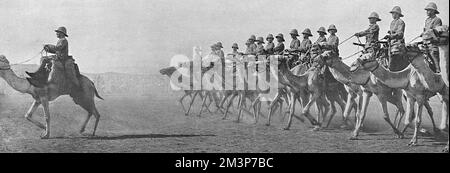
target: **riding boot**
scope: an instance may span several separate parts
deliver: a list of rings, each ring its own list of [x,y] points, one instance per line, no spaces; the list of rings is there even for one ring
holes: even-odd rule
[[[439,50],[436,48],[432,48],[430,54],[432,59],[434,63],[434,65],[436,69],[435,73],[436,71],[436,73],[440,73],[441,69],[440,68],[440,63]]]

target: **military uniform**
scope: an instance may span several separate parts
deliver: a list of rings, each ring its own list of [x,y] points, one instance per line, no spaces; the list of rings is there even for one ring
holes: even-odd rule
[[[253,42],[252,44],[252,41],[248,40],[246,44],[247,46],[245,53],[246,54],[250,54],[255,55],[256,53],[256,46]]]
[[[337,55],[339,55],[339,49],[338,51],[339,42],[339,38],[335,35],[330,35],[327,40],[326,44],[326,48],[330,50],[336,54]]]
[[[394,71],[399,71],[406,67],[408,61],[406,56],[404,56],[404,53],[406,53],[404,34],[405,28],[405,24],[403,20],[399,18],[393,20],[390,25],[390,30],[388,31],[389,35],[387,36],[390,40],[391,51],[391,58],[389,61],[389,70]],[[402,17],[401,11],[400,7],[396,6],[395,6],[391,12],[392,13],[397,13]]]
[[[75,67],[74,59],[68,55],[69,49],[69,47],[68,42],[66,38],[68,35],[65,27],[60,27],[54,31],[63,34],[65,37],[61,37],[58,41],[56,45],[46,44],[43,49],[50,53],[52,53],[56,55],[56,59],[53,60],[53,63],[51,72],[49,76],[49,80],[47,81],[51,82],[54,75],[56,75],[52,73],[54,72],[56,67],[61,66],[59,67],[64,67],[66,76],[76,87],[80,87],[80,84],[78,80],[76,72]]]
[[[442,26],[442,22],[440,18],[435,15],[440,13],[439,12],[435,3],[431,2],[425,7],[425,10],[432,10],[434,11],[434,15],[430,17],[428,17],[425,21],[425,25],[423,30],[425,31],[430,29],[434,29],[439,26]],[[429,43],[427,42],[426,44],[429,50],[429,54],[430,54],[435,66],[436,70],[436,72],[440,72],[440,68],[439,64],[440,64],[439,50],[437,45],[430,42]]]
[[[327,40],[325,36],[319,36],[316,42],[314,43],[318,43],[327,42]]]
[[[285,48],[284,44],[283,42],[285,41],[283,35],[284,34],[279,33],[276,37],[278,41],[277,45],[273,48],[274,53],[275,55],[279,55],[283,54],[283,52]]]
[[[365,36],[366,40],[365,48],[369,47],[379,41],[379,31],[380,29],[378,24],[374,23],[373,23],[369,25],[369,28],[363,31],[356,33],[355,36],[360,37],[361,37]],[[381,20],[376,12],[372,12],[369,16],[368,19],[376,19],[376,21],[381,21]]]

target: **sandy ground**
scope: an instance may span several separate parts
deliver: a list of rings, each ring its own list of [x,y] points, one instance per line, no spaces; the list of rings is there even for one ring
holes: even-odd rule
[[[81,123],[87,113],[72,102],[70,97],[64,96],[51,103],[52,122],[51,127],[51,139],[42,140],[39,136],[41,131],[23,117],[32,102],[31,96],[18,94],[7,96],[0,96],[0,152],[176,152],[279,152],[283,153],[300,152],[440,152],[448,138],[448,134],[436,136],[421,136],[418,146],[408,148],[407,144],[411,137],[411,129],[404,139],[396,139],[391,131],[381,117],[381,108],[374,96],[372,100],[364,128],[359,140],[354,141],[348,140],[351,131],[339,129],[341,112],[339,111],[330,129],[314,132],[310,131],[310,125],[294,120],[292,128],[288,131],[282,130],[287,119],[282,121],[279,115],[274,116],[272,126],[264,126],[266,120],[263,116],[257,125],[253,125],[251,116],[245,115],[244,122],[238,123],[232,122],[236,118],[235,109],[227,120],[222,120],[220,114],[210,114],[206,112],[200,118],[195,115],[199,110],[199,101],[190,116],[185,117],[177,100],[181,93],[171,91],[164,85],[155,86],[155,91],[145,96],[134,97],[130,96],[104,96],[105,100],[97,100],[97,106],[102,116],[96,137],[89,137],[78,134]],[[436,113],[436,120],[440,122],[439,114],[440,110],[437,100],[432,100],[432,106]],[[431,130],[428,115],[424,114],[424,126]],[[39,109],[34,117],[42,121],[43,110]],[[91,132],[93,127],[93,120],[88,124],[87,132]],[[392,115],[394,111],[393,107],[389,106]],[[264,104],[263,109],[267,109]]]

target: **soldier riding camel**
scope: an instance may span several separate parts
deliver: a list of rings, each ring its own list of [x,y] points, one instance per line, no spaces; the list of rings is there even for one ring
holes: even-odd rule
[[[54,72],[56,67],[64,67],[65,75],[73,85],[76,88],[80,88],[80,84],[77,77],[77,73],[76,65],[74,61],[73,57],[68,55],[69,50],[69,46],[66,37],[68,37],[66,27],[60,27],[55,30],[58,40],[56,45],[49,44],[45,44],[43,49],[47,52],[55,55],[43,57],[41,60],[41,64],[38,70],[34,73],[26,72],[32,79],[28,79],[32,84],[36,86],[40,86],[44,85],[49,82],[52,82],[52,78],[54,78]],[[48,76],[48,79],[43,79],[42,76]],[[48,65],[52,63],[50,71]],[[39,80],[46,80],[44,81],[37,81]],[[44,84],[40,83],[44,82]]]

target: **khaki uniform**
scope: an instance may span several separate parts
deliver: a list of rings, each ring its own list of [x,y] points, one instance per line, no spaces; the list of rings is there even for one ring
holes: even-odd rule
[[[299,50],[300,46],[300,41],[297,39],[293,39],[290,44],[290,49],[293,50]]]
[[[300,45],[300,49],[299,47],[300,53],[300,59],[301,61],[305,61],[306,55],[306,53],[310,48],[312,44],[312,41],[308,39],[303,39]]]
[[[403,55],[406,52],[404,36],[405,26],[405,24],[403,20],[399,18],[400,19],[395,19],[391,22],[390,27],[389,34],[391,38],[390,42],[391,48],[391,58],[389,61],[389,70],[394,71],[399,71],[406,67],[405,65],[410,63],[407,63],[407,57]]]
[[[335,53],[335,54],[339,55],[339,48],[338,50],[339,42],[339,38],[335,35],[330,35],[327,40],[326,46],[327,48],[328,49]]]
[[[284,43],[280,42],[281,43],[277,43],[277,44],[273,49],[275,55],[279,55],[283,54],[283,52],[285,48]]]
[[[274,54],[274,50],[275,44],[272,42],[268,42],[265,47],[266,48],[264,48],[266,53],[272,55],[270,54]]]
[[[257,48],[256,44],[253,43],[249,45],[248,46],[245,53],[247,54],[251,54],[255,55],[256,53],[256,46]]]
[[[365,36],[366,38],[366,47],[370,46],[372,43],[376,43],[379,39],[379,32],[380,28],[379,28],[378,24],[370,24],[368,29],[365,30],[358,33],[359,36]]]
[[[260,44],[258,44],[257,46],[256,44],[256,48],[255,51],[257,55],[260,55],[265,54],[264,45]]]
[[[64,66],[66,75],[73,84],[77,87],[81,86],[80,85],[76,75],[77,75],[75,70],[74,59],[70,57],[69,58],[68,51],[69,51],[68,46],[68,42],[66,38],[60,38],[57,43],[56,45],[46,45],[46,49],[49,53],[53,53],[55,54],[57,59],[53,62],[52,69],[51,73],[49,75],[49,81],[52,81],[53,76],[56,75],[52,72],[54,72],[56,67],[60,66]]]
[[[440,68],[439,63],[440,63],[439,50],[437,45],[429,43],[427,43],[427,47],[429,48],[429,52],[431,56],[431,57],[434,62],[436,69],[437,72],[440,72]],[[442,26],[442,22],[440,18],[436,16],[432,17],[428,17],[425,21],[425,25],[424,30],[425,31],[429,29],[434,29],[439,26]]]
[[[315,43],[327,42],[327,40],[325,36],[319,36],[316,42]]]

